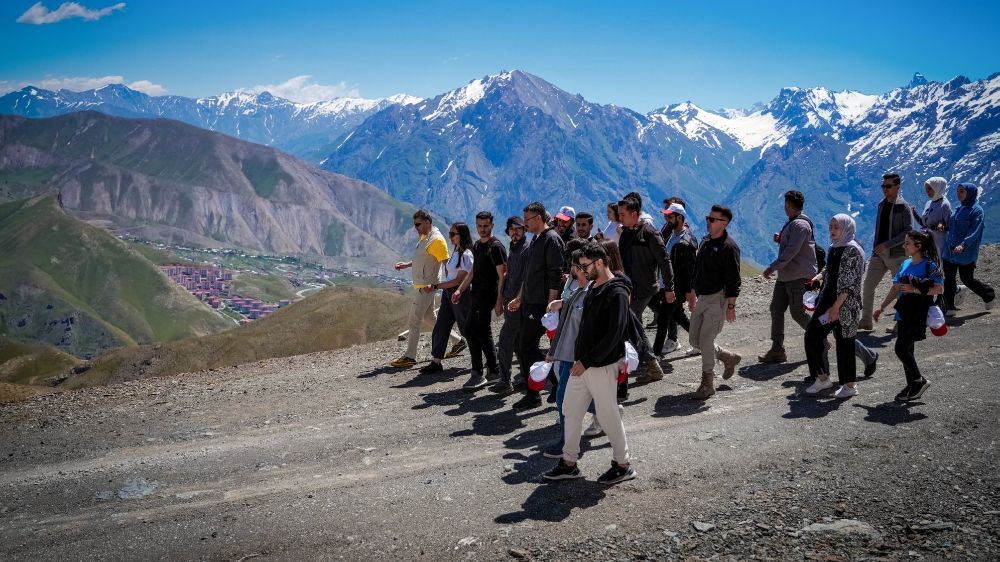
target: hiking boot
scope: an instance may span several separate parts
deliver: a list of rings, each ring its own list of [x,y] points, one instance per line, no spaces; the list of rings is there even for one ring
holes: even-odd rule
[[[500,378],[500,375],[498,371],[492,370],[487,370],[486,376],[486,380],[491,382],[496,381]]]
[[[489,391],[493,393],[498,394],[502,396],[506,396],[514,393],[514,388],[510,383],[501,381],[496,383],[489,387]]]
[[[487,385],[487,382],[482,372],[474,369],[469,379],[462,387],[466,392],[473,392]]]
[[[910,393],[906,400],[915,400],[920,398],[925,392],[930,385],[930,381],[925,378],[922,378],[916,382],[912,385]]]
[[[736,367],[740,362],[742,358],[740,355],[734,352],[724,351],[720,351],[720,359],[724,366],[722,377],[725,381],[731,378],[735,372]]]
[[[784,348],[780,348],[776,349],[772,349],[762,355],[758,355],[758,362],[763,363],[783,363],[787,361],[787,356]]]
[[[445,358],[453,358],[458,356],[463,351],[467,348],[467,343],[463,337],[458,343],[454,344],[450,350],[446,353]]]
[[[511,407],[516,410],[522,410],[540,407],[542,403],[539,395],[535,394],[526,395],[514,403],[513,403]]]
[[[416,360],[412,358],[405,356],[401,356],[395,360],[390,363],[390,366],[394,368],[411,368],[416,365]]]
[[[439,373],[443,371],[443,366],[440,362],[432,361],[419,369],[420,374],[432,374]]]
[[[846,385],[842,385],[835,391],[834,396],[835,398],[842,399],[849,398],[858,395],[858,390],[854,387],[850,387]]]
[[[618,483],[636,478],[637,474],[635,470],[630,466],[624,467],[613,461],[610,469],[600,476],[597,480],[600,483],[609,485]]]
[[[564,460],[560,460],[557,466],[543,475],[543,479],[551,481],[582,478],[582,476],[577,465],[575,464],[571,465],[567,464]]]
[[[664,375],[663,371],[656,358],[650,356],[646,356],[641,360],[640,367],[643,371],[636,379],[636,383],[642,385],[657,381],[662,380]]]
[[[707,399],[716,393],[714,382],[714,372],[702,373],[702,379],[701,384],[696,391],[692,394],[692,398],[698,400],[705,400]]]
[[[875,352],[875,358],[871,364],[865,366],[864,373],[865,377],[869,378],[876,372],[877,368],[877,362],[879,358],[879,354]]]
[[[583,437],[596,437],[605,434],[599,423],[597,419],[596,415],[592,415],[592,423],[583,432]]]
[[[817,378],[815,382],[809,387],[804,391],[808,394],[815,394],[833,387],[834,383],[831,381],[829,376],[825,379]]]

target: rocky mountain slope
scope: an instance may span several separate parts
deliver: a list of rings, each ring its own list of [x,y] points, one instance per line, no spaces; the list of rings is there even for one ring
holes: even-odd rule
[[[393,262],[403,241],[413,236],[410,216],[413,208],[389,197],[369,184],[320,170],[284,153],[170,120],[124,119],[87,111],[41,120],[0,115],[0,199],[17,198],[57,190],[66,209],[79,217],[101,221],[147,239],[214,247],[233,246],[274,254],[305,254],[364,258],[375,263]]]
[[[76,357],[92,356],[115,347],[180,339],[222,331],[233,325],[170,280],[152,263],[105,231],[68,216],[59,208],[55,196],[41,196],[36,198],[0,204],[0,335],[18,341],[46,344]],[[56,362],[65,364],[65,358],[57,358]]]

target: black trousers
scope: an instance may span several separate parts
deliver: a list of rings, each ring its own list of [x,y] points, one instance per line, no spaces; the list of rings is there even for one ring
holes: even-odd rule
[[[856,381],[855,344],[855,337],[843,338],[840,334],[840,322],[832,322],[825,325],[819,322],[819,317],[823,314],[817,310],[807,325],[804,338],[804,344],[810,375],[830,374],[829,358],[824,348],[824,342],[829,334],[833,332],[835,340],[838,372],[838,380],[841,385]]]
[[[540,350],[539,341],[546,331],[540,320],[545,312],[547,304],[533,304],[523,303],[519,310],[521,314],[520,329],[516,354],[518,359],[520,372],[525,381],[527,382],[531,365],[545,358]],[[529,395],[539,395],[540,393],[529,388],[525,391]]]
[[[486,367],[491,373],[498,373],[498,366],[492,331],[492,317],[495,299],[484,298],[473,296],[471,309],[466,328],[466,336],[471,359],[471,365],[473,370],[482,372],[484,367],[483,360],[485,355]]]
[[[684,300],[678,297],[673,303],[668,303],[665,298],[661,298],[660,307],[657,317],[657,326],[653,346],[653,353],[658,356],[662,353],[664,343],[666,338],[677,342],[678,332],[678,325],[688,331],[690,327],[689,319],[685,313],[683,308]]]
[[[960,278],[963,284],[979,296],[986,302],[990,302],[995,299],[995,292],[993,288],[974,277],[976,263],[960,265],[946,260],[943,263],[943,267],[945,279],[944,286],[944,304],[949,309],[954,309],[954,298],[957,291],[956,272]]]
[[[908,385],[912,385],[922,378],[920,371],[915,358],[915,340],[909,338],[902,332],[901,327],[897,324],[896,330],[897,336],[894,349],[895,353],[903,365],[905,377]]]

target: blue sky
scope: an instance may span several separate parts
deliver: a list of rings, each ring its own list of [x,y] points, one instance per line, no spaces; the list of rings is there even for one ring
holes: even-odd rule
[[[500,70],[522,69],[597,103],[612,103],[641,111],[689,100],[707,108],[740,107],[771,99],[782,86],[824,86],[879,94],[906,83],[915,70],[942,82],[962,73],[977,80],[1000,70],[1000,2],[938,2],[614,2],[389,2],[378,0],[349,2],[244,1],[236,2],[142,1],[82,0],[80,8],[110,12],[90,22],[78,17],[41,25],[16,22],[36,1],[6,0],[0,6],[0,91],[26,84],[81,86],[117,79],[153,93],[204,96],[253,86],[277,86],[287,96],[304,100],[347,93],[372,98],[403,92],[423,97],[433,96]],[[44,0],[35,15],[56,11],[63,2]]]

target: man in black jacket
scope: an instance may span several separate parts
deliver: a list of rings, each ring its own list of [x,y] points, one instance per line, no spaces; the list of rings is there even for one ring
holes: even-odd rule
[[[619,217],[623,227],[619,243],[625,272],[632,282],[633,288],[630,307],[642,327],[642,313],[655,294],[662,291],[664,300],[668,303],[673,304],[676,298],[673,289],[673,276],[671,264],[665,250],[665,245],[659,233],[650,222],[640,221],[641,204],[638,199],[628,198],[619,202]],[[663,379],[663,372],[652,350],[643,350],[639,375],[635,381],[639,384],[645,384]],[[658,278],[662,278],[663,290],[659,287]]]
[[[674,292],[677,297],[672,304],[663,299],[658,317],[657,328],[653,346],[653,353],[658,356],[668,354],[678,349],[677,334],[678,325],[689,331],[690,323],[683,309],[683,302],[688,302],[690,311],[694,310],[695,297],[693,282],[697,242],[686,225],[686,210],[682,204],[672,203],[662,211],[666,219],[664,230],[667,236],[666,249],[671,261],[674,285]]]
[[[740,362],[741,356],[717,346],[714,341],[724,326],[724,321],[734,322],[736,318],[736,301],[741,288],[740,267],[740,250],[735,240],[727,234],[726,228],[733,216],[731,210],[721,205],[714,205],[706,218],[708,233],[702,240],[697,253],[695,266],[694,285],[697,301],[691,320],[689,333],[692,346],[702,351],[702,382],[692,397],[703,401],[715,394],[714,369],[716,360],[722,361],[725,367],[723,378],[728,379],[734,374],[736,365]]]
[[[553,480],[580,478],[581,474],[576,464],[579,455],[583,418],[591,402],[594,403],[597,419],[612,444],[613,456],[611,468],[597,479],[599,483],[612,484],[636,478],[636,471],[630,467],[627,440],[617,404],[616,394],[620,360],[624,357],[625,332],[629,316],[629,295],[626,283],[611,272],[607,266],[607,253],[598,243],[590,242],[583,249],[579,267],[592,282],[584,301],[584,311],[574,348],[576,360],[572,366],[563,401],[563,412],[565,417],[563,457],[555,468],[544,475],[544,479]]]
[[[562,277],[565,255],[565,246],[559,234],[545,223],[546,210],[540,202],[533,202],[523,209],[523,222],[526,228],[534,237],[525,251],[524,262],[524,277],[518,295],[508,303],[508,311],[520,311],[521,318],[517,354],[521,375],[526,381],[532,364],[544,359],[539,347],[539,340],[546,330],[540,321],[549,302],[558,299],[562,288]],[[526,409],[541,406],[540,393],[529,388],[524,397],[513,404],[514,409]]]

